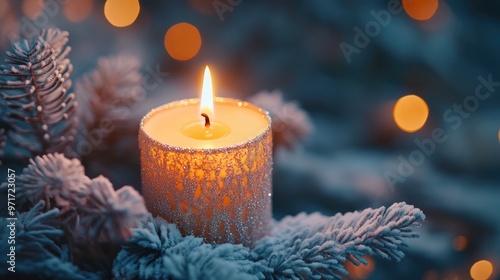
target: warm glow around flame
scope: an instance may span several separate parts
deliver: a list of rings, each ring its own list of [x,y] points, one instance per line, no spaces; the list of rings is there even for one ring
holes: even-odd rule
[[[208,66],[206,66],[205,70],[204,77],[200,107],[200,114],[203,113],[207,114],[211,120],[213,120],[214,114],[214,109],[212,81],[210,71]]]

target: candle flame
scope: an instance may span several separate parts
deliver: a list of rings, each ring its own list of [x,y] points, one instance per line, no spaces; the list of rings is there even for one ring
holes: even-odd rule
[[[207,65],[205,69],[204,78],[202,92],[200,107],[200,114],[202,113],[207,114],[210,119],[213,119],[214,114],[213,95],[212,83],[211,74],[208,66]]]

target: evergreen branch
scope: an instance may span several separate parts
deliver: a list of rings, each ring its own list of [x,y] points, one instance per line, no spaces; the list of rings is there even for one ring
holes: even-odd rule
[[[113,269],[113,276],[117,279],[127,278],[132,279],[240,279],[264,279],[264,272],[266,268],[254,260],[257,256],[243,246],[231,244],[214,245],[204,243],[203,239],[190,236],[183,237],[175,225],[169,224],[160,218],[154,219],[150,217],[149,221],[143,224],[141,228],[133,229],[133,236],[120,252],[114,262]]]
[[[45,202],[47,209],[58,208],[64,213],[84,203],[84,198],[88,193],[88,185],[91,181],[84,173],[84,169],[80,162],[76,159],[67,159],[61,154],[49,154],[31,159],[29,164],[18,177],[17,198],[21,207],[28,207],[41,200]]]
[[[395,203],[390,208],[368,209],[361,212],[348,213],[344,215],[339,214],[329,218],[316,213],[309,215],[303,214],[293,217],[288,217],[277,223],[271,235],[260,240],[254,249],[261,259],[263,264],[273,269],[273,273],[265,275],[270,279],[340,279],[347,274],[343,264],[347,259],[356,265],[368,263],[362,256],[368,254],[398,261],[405,256],[401,250],[406,244],[404,238],[415,238],[419,236],[410,227],[419,225],[419,221],[425,218],[424,214],[418,209],[404,203]]]
[[[96,280],[105,279],[101,273],[95,273],[87,271],[81,269],[69,260],[48,256],[48,257],[34,261],[22,261],[17,265],[16,276],[20,279],[48,279],[81,280]]]
[[[69,41],[68,37],[69,33],[66,31],[61,31],[58,29],[44,29],[41,33],[41,38],[43,38],[44,42],[54,50],[56,56],[60,61],[65,59],[71,50],[70,46],[66,46],[67,42]]]
[[[61,251],[60,247],[56,244],[55,240],[63,235],[63,231],[56,228],[57,222],[55,219],[59,212],[57,208],[44,213],[42,212],[45,206],[45,202],[40,201],[29,211],[19,214],[18,213],[16,240],[19,251],[24,253],[23,255],[31,254],[35,257],[39,254],[49,254],[57,256],[60,255]]]
[[[84,174],[84,169],[78,159],[68,159],[61,154],[48,154],[30,160],[29,164],[17,178],[17,198],[19,202],[19,208],[29,208],[38,201],[42,201],[34,208],[45,207],[50,213],[57,211],[57,219],[59,226],[65,233],[65,241],[69,244],[72,260],[86,269],[109,268],[119,250],[122,243],[127,241],[132,234],[131,228],[138,226],[147,217],[147,211],[143,199],[138,192],[128,185],[115,191],[109,180],[101,176],[91,180]],[[7,185],[5,182],[0,188],[5,190]],[[39,239],[33,238],[34,243]],[[39,222],[35,218],[33,222]],[[42,229],[38,233],[43,233]]]
[[[204,243],[202,239],[191,236],[183,237],[175,225],[170,224],[159,218],[155,220],[151,219],[140,228],[134,229],[132,237],[119,253],[113,264],[113,274],[115,278],[150,279],[223,279],[295,279],[341,279],[347,272],[343,265],[347,259],[357,265],[367,262],[362,256],[369,254],[399,261],[404,255],[400,250],[405,245],[404,238],[413,238],[419,236],[410,229],[425,217],[421,211],[403,203],[397,203],[388,208],[371,209],[332,217],[326,217],[320,214],[303,214],[293,217],[288,217],[273,225],[273,229],[271,235],[260,240],[252,251],[240,245],[228,244],[217,245]]]
[[[78,212],[80,216],[80,226],[85,231],[84,235],[90,239],[98,242],[119,243],[128,240],[132,234],[131,229],[138,226],[147,216],[147,211],[142,196],[130,186],[125,186],[115,192],[111,183],[107,178],[100,176],[91,181],[89,187],[90,192],[86,200],[85,207],[81,207]]]
[[[41,256],[59,256],[61,253],[61,249],[56,242],[63,234],[62,230],[56,228],[57,222],[56,217],[60,211],[57,208],[44,213],[42,211],[45,206],[45,202],[39,201],[29,212],[17,213],[17,220],[13,221],[6,218],[0,218],[2,226],[0,233],[0,247],[6,246],[2,249],[5,253],[10,251],[6,249],[10,246],[9,244],[14,245],[16,249],[16,258],[19,260],[33,260],[37,259]],[[9,238],[12,225],[15,229],[15,237],[13,243],[9,242]],[[5,256],[6,254],[2,254],[2,263]]]
[[[45,205],[45,201],[39,201],[29,212],[18,213],[15,223],[16,228],[15,243],[8,243],[10,233],[10,229],[4,226],[4,220],[9,226],[9,221],[5,218],[0,218],[2,226],[0,233],[0,246],[3,252],[10,252],[7,246],[15,245],[15,271],[17,279],[72,279],[76,280],[91,279],[102,279],[99,274],[91,273],[80,269],[71,262],[69,256],[66,246],[59,245],[64,232],[58,228],[61,225],[58,219],[59,210],[55,208],[44,213]],[[0,277],[4,277],[12,272],[5,269],[0,270]],[[4,264],[7,260],[5,258],[6,254],[2,254],[1,260]]]
[[[306,112],[300,108],[298,104],[294,102],[285,102],[281,91],[277,90],[270,92],[262,91],[249,98],[249,101],[258,106],[268,111],[272,119],[273,147],[273,152],[280,148],[292,149],[298,142],[308,136],[313,127]]]
[[[75,262],[79,264],[84,268],[93,270],[97,269],[107,271],[111,270],[112,262],[120,249],[121,245],[129,239],[132,234],[132,228],[140,225],[147,215],[147,211],[142,196],[130,186],[124,186],[116,192],[111,183],[105,177],[99,176],[91,181],[88,185],[88,194],[82,204],[79,204],[66,215],[66,229],[70,245],[71,252]]]
[[[2,121],[8,124],[8,136],[16,140],[10,141],[25,152],[24,160],[39,155],[56,152],[62,152],[73,140],[76,130],[76,102],[73,94],[68,92],[71,86],[69,78],[72,68],[70,61],[66,57],[71,48],[65,46],[68,34],[57,29],[43,30],[39,37],[14,43],[11,50],[6,53],[5,65],[0,66],[0,93],[3,98],[0,103],[0,110],[4,112],[2,116]]]
[[[123,112],[130,109],[137,102],[142,90],[142,82],[143,78],[139,71],[140,65],[139,60],[135,57],[122,54],[114,57],[107,57],[99,59],[97,68],[83,77],[76,83],[75,90],[80,103],[83,109],[79,111],[82,115],[81,118],[86,124],[89,130],[97,125],[97,121],[105,118],[115,122],[124,119]]]

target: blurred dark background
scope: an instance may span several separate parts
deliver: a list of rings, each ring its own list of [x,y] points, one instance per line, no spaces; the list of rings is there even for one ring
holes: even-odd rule
[[[140,0],[140,13],[135,19],[133,0],[122,1],[120,5],[110,5],[110,14],[104,14],[105,1],[89,0],[0,0],[0,48],[3,57],[18,33],[28,37],[44,28],[53,26],[69,31],[74,81],[95,67],[99,57],[124,53],[140,57],[144,75],[157,82],[146,90],[147,97],[136,104],[127,117],[128,125],[113,132],[118,140],[113,146],[98,147],[83,159],[89,176],[106,175],[118,187],[128,184],[140,189],[139,154],[137,148],[138,121],[151,109],[173,100],[196,97],[200,94],[202,72],[206,64],[211,66],[216,95],[246,99],[258,92],[280,90],[287,101],[297,101],[309,115],[314,129],[305,142],[290,151],[281,150],[276,153],[273,178],[275,218],[306,212],[320,211],[326,215],[388,205],[402,200],[422,209],[427,216],[420,239],[411,241],[406,258],[398,264],[372,258],[368,267],[348,267],[352,274],[345,279],[471,279],[471,271],[477,279],[500,279],[500,2],[490,0],[478,1],[408,0],[404,10],[401,1],[319,0],[188,0],[166,1]],[[398,99],[409,94],[417,95],[425,101],[429,114],[424,126],[411,134],[396,124],[393,109]],[[183,32],[185,41],[169,43],[195,56],[180,61],[169,53],[164,38],[168,29],[181,22],[190,23],[201,35],[201,48],[196,49],[196,36]],[[124,27],[116,27],[116,13],[131,23]],[[436,129],[447,139],[441,143],[432,140]],[[489,276],[488,265],[494,266],[490,278],[481,278],[477,271]],[[428,143],[423,149],[416,143]]]

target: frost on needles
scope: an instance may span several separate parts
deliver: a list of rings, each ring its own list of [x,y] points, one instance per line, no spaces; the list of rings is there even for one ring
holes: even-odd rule
[[[74,94],[70,93],[71,81],[69,77],[72,71],[72,65],[67,57],[71,47],[65,47],[68,40],[68,33],[55,29],[42,30],[39,36],[22,40],[12,45],[12,50],[6,53],[5,65],[0,65],[0,108],[3,124],[7,129],[7,143],[16,148],[11,157],[20,158],[26,161],[30,158],[39,155],[61,151],[73,141],[76,130],[76,104]]]
[[[71,266],[90,271],[107,271],[111,269],[111,264],[117,253],[132,234],[132,228],[139,226],[147,217],[147,211],[142,196],[130,186],[125,186],[115,191],[110,181],[102,176],[92,179],[85,175],[83,167],[78,159],[69,159],[60,154],[50,154],[30,159],[30,163],[16,179],[16,197],[19,201],[18,209],[25,212],[18,213],[18,226],[22,227],[17,232],[17,242],[23,243],[19,250],[27,254],[25,258],[19,258],[20,264],[26,267],[25,273],[37,274],[33,271],[43,265],[39,262],[49,261],[56,262],[54,258],[39,258],[45,255],[54,256]],[[0,242],[7,244],[8,232],[0,232]],[[5,191],[7,184],[0,185],[0,190]],[[59,264],[62,269],[67,269],[65,265]],[[37,263],[32,268],[29,263]],[[23,235],[32,237],[23,239]],[[2,222],[7,218],[1,218]]]
[[[129,185],[115,191],[110,181],[102,176],[91,179],[86,176],[80,160],[67,158],[62,153],[75,137],[77,117],[75,96],[69,92],[71,85],[69,78],[72,68],[67,56],[70,49],[66,47],[68,33],[55,29],[47,29],[35,38],[28,38],[14,44],[0,70],[0,154],[2,160],[19,159],[29,163],[16,180],[16,197],[18,201],[16,231],[19,277],[48,279],[183,279],[340,279],[346,274],[345,262],[366,263],[365,256],[370,255],[398,261],[405,256],[401,249],[406,246],[405,239],[419,236],[413,230],[425,217],[420,210],[404,203],[397,203],[387,208],[371,209],[329,217],[316,213],[290,216],[273,223],[270,235],[258,241],[253,249],[233,244],[207,244],[202,238],[182,235],[177,227],[160,218],[155,219],[148,213],[142,196]],[[82,78],[75,90],[88,116],[81,111],[83,130],[91,129],[101,117],[117,121],[117,116],[109,109],[107,101],[115,100],[120,108],[128,109],[134,104],[142,77],[138,71],[139,62],[124,56],[100,60],[98,69]],[[311,127],[306,115],[296,104],[284,102],[280,93],[261,93],[252,101],[269,105],[277,125],[272,124],[277,146],[292,147],[294,143],[306,136]],[[0,249],[4,253],[9,233],[4,226],[0,231]],[[115,87],[107,87],[109,80],[115,81]],[[7,184],[2,184],[0,190],[5,192]],[[8,271],[1,270],[0,279]],[[0,221],[5,224],[6,218],[0,217]],[[0,259],[4,263],[5,253]]]
[[[150,219],[139,228],[133,230],[133,236],[118,255],[113,264],[113,274],[115,278],[131,277],[133,279],[314,279],[339,279],[348,274],[344,265],[347,260],[356,264],[367,263],[364,256],[371,255],[399,261],[405,254],[400,250],[406,246],[405,238],[415,238],[419,236],[413,230],[425,217],[422,211],[404,203],[396,203],[388,208],[368,209],[358,212],[339,214],[332,217],[324,216],[318,213],[289,216],[274,224],[270,235],[260,240],[253,249],[231,244],[205,244],[202,239],[191,236],[182,236],[176,226],[161,219]]]

